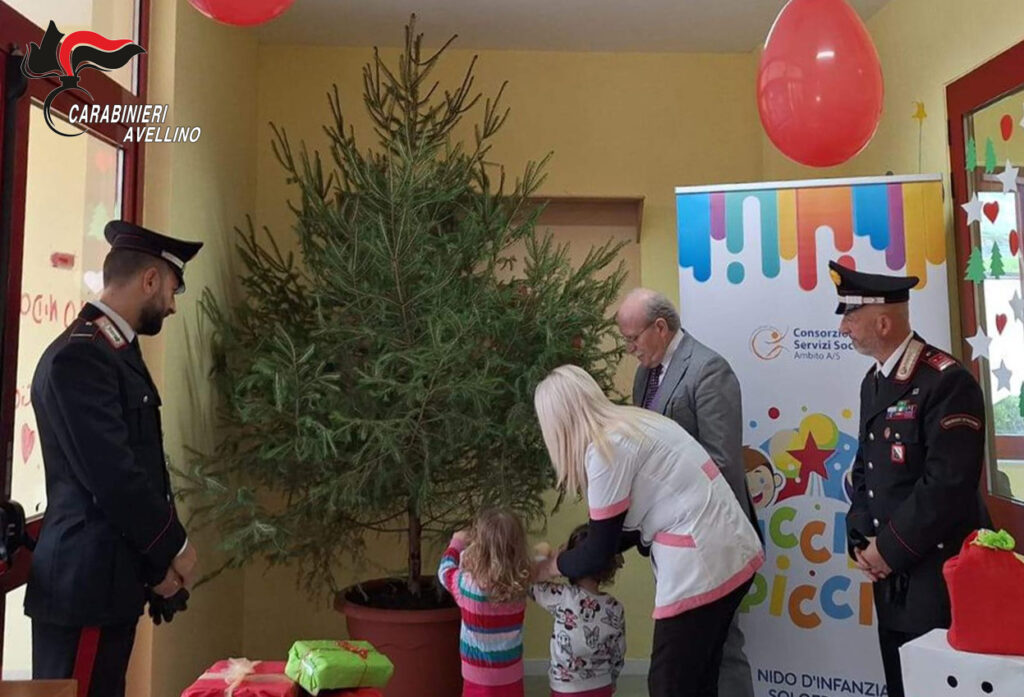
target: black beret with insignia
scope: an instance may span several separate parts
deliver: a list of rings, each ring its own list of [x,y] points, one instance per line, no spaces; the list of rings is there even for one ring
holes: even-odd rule
[[[128,249],[144,253],[162,259],[170,265],[178,278],[179,284],[176,293],[181,294],[185,291],[184,272],[186,263],[192,259],[203,245],[203,243],[178,240],[126,221],[118,220],[108,222],[104,230],[105,237],[113,249]]]
[[[832,280],[836,285],[839,298],[836,314],[843,314],[867,305],[904,303],[909,301],[909,290],[918,284],[919,278],[915,276],[894,276],[861,272],[842,265],[834,261],[829,261]]]

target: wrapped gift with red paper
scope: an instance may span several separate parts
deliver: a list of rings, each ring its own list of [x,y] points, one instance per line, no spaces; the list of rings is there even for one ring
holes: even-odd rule
[[[286,662],[280,661],[252,661],[242,658],[233,658],[217,662],[212,666],[182,693],[182,697],[297,697],[299,693],[297,684],[285,674]]]
[[[967,652],[1006,655],[1024,655],[1024,556],[1014,553],[1015,540],[1007,531],[980,530],[971,534],[965,541],[959,554],[946,562],[943,571],[951,599],[952,624],[948,634],[948,642],[953,648]]]
[[[329,690],[319,692],[319,697],[383,697],[383,693],[379,690],[375,688],[350,688],[352,689]]]

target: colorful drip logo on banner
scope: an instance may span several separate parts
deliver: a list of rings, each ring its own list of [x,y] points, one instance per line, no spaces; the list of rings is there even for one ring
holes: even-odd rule
[[[776,278],[781,272],[782,261],[796,260],[799,287],[809,292],[817,286],[820,267],[818,229],[827,225],[834,234],[834,250],[820,250],[827,258],[850,253],[856,236],[868,238],[872,248],[884,252],[887,269],[920,277],[919,290],[928,282],[928,263],[935,265],[945,262],[944,222],[942,218],[942,189],[933,182],[899,182],[892,183],[752,191],[677,194],[677,217],[679,229],[679,266],[692,271],[694,279],[703,284],[712,278],[712,243],[723,243],[728,254],[737,255],[744,251],[745,240],[760,245],[760,273],[767,278]],[[728,282],[739,285],[751,271],[738,259],[726,265]]]

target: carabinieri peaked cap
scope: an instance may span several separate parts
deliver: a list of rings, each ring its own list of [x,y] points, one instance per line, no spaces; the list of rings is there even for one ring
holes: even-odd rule
[[[843,314],[867,305],[904,303],[909,301],[909,290],[918,284],[919,278],[915,276],[895,276],[860,272],[842,265],[835,261],[829,261],[832,280],[836,285],[839,298],[836,314]]]
[[[105,237],[113,249],[128,249],[148,254],[164,260],[171,266],[179,281],[176,293],[180,294],[185,291],[184,272],[186,263],[194,257],[204,243],[179,240],[123,220],[115,220],[107,223],[104,230]]]

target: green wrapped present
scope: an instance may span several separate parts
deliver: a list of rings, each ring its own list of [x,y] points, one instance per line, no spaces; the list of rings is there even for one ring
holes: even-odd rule
[[[393,665],[389,659],[374,648],[369,642],[353,640],[307,640],[295,642],[290,650],[285,674],[314,696],[321,690],[364,687],[385,687],[393,673]]]

